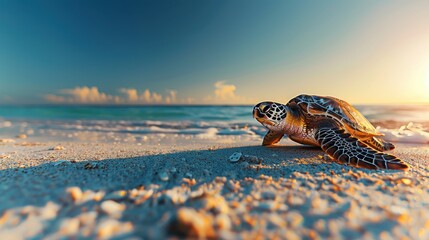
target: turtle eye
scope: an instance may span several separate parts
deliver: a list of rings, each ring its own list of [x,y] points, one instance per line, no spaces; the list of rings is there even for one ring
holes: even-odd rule
[[[257,116],[261,118],[265,117],[264,116],[264,114],[259,111],[256,111]]]
[[[264,113],[268,111],[270,107],[268,106],[270,105],[261,105],[260,108],[260,110]]]

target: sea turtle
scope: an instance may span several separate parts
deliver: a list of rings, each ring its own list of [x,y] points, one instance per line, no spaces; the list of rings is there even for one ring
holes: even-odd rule
[[[292,99],[285,105],[273,102],[262,102],[256,105],[253,110],[253,117],[269,130],[265,136],[262,145],[271,145],[279,142],[285,134],[293,141],[303,144],[321,147],[328,155],[333,160],[341,163],[345,163],[359,167],[374,169],[387,169],[406,170],[410,167],[397,157],[381,152],[394,149],[394,145],[384,141],[380,138],[383,134],[379,133],[369,121],[357,110],[347,102],[333,97],[326,97],[302,94]]]

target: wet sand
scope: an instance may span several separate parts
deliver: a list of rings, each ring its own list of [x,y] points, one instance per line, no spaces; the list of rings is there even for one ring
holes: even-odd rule
[[[411,167],[409,172],[365,170],[337,164],[324,159],[323,152],[316,148],[300,146],[289,141],[282,141],[279,146],[269,148],[260,146],[260,137],[227,136],[208,138],[173,135],[153,135],[132,141],[57,141],[28,138],[3,139],[0,143],[0,239],[57,239],[67,237],[77,238],[156,239],[183,237],[195,238],[250,239],[260,238],[299,239],[429,239],[429,146],[400,144],[391,153],[405,160]],[[237,162],[230,162],[229,157],[235,153],[241,153],[243,157]]]

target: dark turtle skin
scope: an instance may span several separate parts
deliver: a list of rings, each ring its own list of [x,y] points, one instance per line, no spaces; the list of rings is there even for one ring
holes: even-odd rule
[[[285,105],[273,102],[262,102],[256,105],[253,110],[253,117],[269,130],[265,136],[262,145],[266,146],[276,144],[286,135],[293,141],[303,144],[321,147],[332,160],[341,163],[346,163],[358,167],[373,169],[383,169],[406,170],[410,167],[400,159],[392,155],[382,152],[394,149],[394,145],[381,139],[382,134],[378,132],[374,126],[357,110],[347,102],[333,97],[326,97],[302,94],[292,99]]]

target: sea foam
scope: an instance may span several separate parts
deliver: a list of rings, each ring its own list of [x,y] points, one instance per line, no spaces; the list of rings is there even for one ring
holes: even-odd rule
[[[420,143],[425,144],[429,143],[429,133],[427,128],[426,128],[421,124],[415,124],[411,122],[406,125],[401,126],[399,129],[395,129],[377,128],[377,130],[384,134],[383,138],[387,141],[395,142],[410,143]]]

